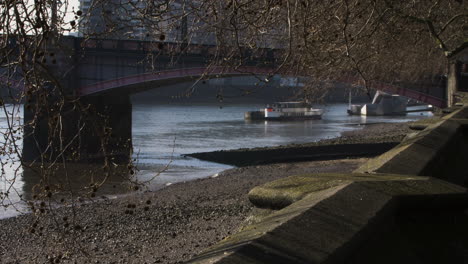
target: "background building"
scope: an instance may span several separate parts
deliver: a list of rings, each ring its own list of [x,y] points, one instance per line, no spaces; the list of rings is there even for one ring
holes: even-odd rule
[[[127,39],[152,40],[171,42],[187,42],[199,44],[214,44],[215,40],[214,34],[207,31],[197,17],[189,12],[191,5],[195,1],[177,1],[173,2],[169,5],[155,1],[129,0],[80,0],[80,8],[82,15],[78,30],[80,36],[84,36],[104,38]]]

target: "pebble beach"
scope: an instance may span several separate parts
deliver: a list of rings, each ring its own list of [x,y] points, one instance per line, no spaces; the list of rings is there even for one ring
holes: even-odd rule
[[[46,208],[42,214],[27,214],[16,217],[0,220],[0,263],[182,263],[189,260],[210,246],[239,230],[254,209],[247,197],[248,192],[254,187],[280,178],[302,173],[351,172],[367,161],[369,157],[349,156],[332,159],[291,161],[268,164],[250,165],[234,168],[206,178],[172,185],[157,191],[137,192],[116,198],[101,197],[72,206],[52,209]],[[352,143],[366,143],[399,142],[412,131],[407,123],[370,124],[358,130],[343,133],[341,137],[310,143],[314,146],[333,146]],[[289,151],[305,146],[301,145],[282,146]],[[270,148],[262,148],[262,155],[267,155]],[[242,149],[246,153],[252,150]]]

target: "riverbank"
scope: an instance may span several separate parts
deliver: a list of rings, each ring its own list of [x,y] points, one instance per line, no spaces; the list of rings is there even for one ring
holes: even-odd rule
[[[253,208],[247,198],[247,193],[255,186],[294,174],[328,172],[351,172],[365,162],[367,158],[354,158],[320,161],[309,161],[250,166],[231,169],[209,178],[173,185],[155,192],[137,193],[117,199],[88,200],[73,207],[48,211],[45,203],[45,213],[41,215],[30,214],[0,221],[0,263],[7,263],[172,263],[177,263],[188,260],[205,248],[236,232]],[[310,144],[338,145],[350,142],[361,142],[370,141],[374,143],[399,141],[411,131],[406,123],[370,125],[361,130],[343,133],[342,137]]]
[[[370,157],[379,155],[395,147],[408,133],[415,132],[410,129],[409,123],[380,123],[365,125],[360,129],[343,132],[341,136],[337,138],[327,139],[309,143],[299,144],[294,144],[272,147],[253,148],[247,149],[223,150],[211,152],[206,152],[187,154],[187,156],[209,161],[237,166],[239,167],[266,164],[285,162],[293,162],[317,160],[327,160],[360,157]]]

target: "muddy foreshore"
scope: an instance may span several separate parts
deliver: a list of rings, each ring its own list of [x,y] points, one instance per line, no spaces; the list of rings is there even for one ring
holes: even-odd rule
[[[49,210],[48,205],[44,204],[44,213],[29,214],[0,221],[0,263],[179,263],[188,260],[209,246],[237,231],[253,209],[247,198],[247,193],[255,186],[286,176],[304,173],[333,172],[350,172],[368,159],[354,157],[350,159],[342,159],[280,163],[236,168],[225,171],[213,177],[173,185],[155,192],[139,192],[116,199],[101,198],[94,200],[87,200],[72,207]],[[272,149],[287,149],[289,154],[295,148],[325,146],[335,146],[345,144],[395,143],[400,141],[411,131],[406,123],[400,124],[379,124],[367,126],[360,130],[344,133],[340,138],[321,141],[316,143],[279,147]],[[261,148],[264,156],[273,148]],[[259,149],[252,150],[238,150],[243,153],[254,152]]]
[[[273,147],[269,147],[245,149],[225,150],[187,154],[187,156],[209,161],[239,166],[247,166],[276,163],[285,162],[293,162],[317,160],[327,160],[357,157],[370,157],[382,154],[397,145],[408,133],[412,132],[407,123],[391,124],[373,124],[364,126],[363,129],[359,130],[344,132],[341,137],[303,144],[295,144]]]

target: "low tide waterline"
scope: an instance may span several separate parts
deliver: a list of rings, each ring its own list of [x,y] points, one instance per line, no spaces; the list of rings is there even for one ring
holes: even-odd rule
[[[287,144],[312,142],[324,139],[338,137],[343,132],[362,128],[366,124],[388,122],[405,122],[427,117],[427,113],[412,113],[405,116],[381,117],[372,117],[350,116],[346,113],[347,104],[339,104],[316,106],[326,109],[322,120],[290,121],[286,122],[270,121],[244,121],[244,112],[261,109],[264,105],[230,105],[221,107],[217,105],[152,105],[133,103],[133,142],[140,179],[149,179],[159,174],[154,181],[153,188],[157,188],[162,185],[205,177],[215,174],[231,166],[203,161],[183,156],[183,154],[221,150],[283,145]]]
[[[182,182],[212,176],[232,166],[203,161],[183,156],[190,153],[232,149],[283,145],[287,144],[311,142],[339,136],[343,132],[362,128],[364,124],[388,122],[404,122],[427,117],[427,114],[413,113],[406,116],[392,117],[370,117],[350,116],[346,114],[347,105],[341,104],[318,106],[326,109],[322,120],[317,120],[282,122],[272,121],[248,122],[243,119],[244,112],[248,111],[257,110],[264,105],[231,105],[221,107],[217,105],[152,105],[133,102],[133,122],[132,126],[134,153],[133,157],[138,170],[135,176],[135,181],[148,183],[141,189],[157,190],[173,183]],[[27,199],[31,196],[31,188],[39,181],[37,176],[32,176],[27,170],[23,170],[14,156],[0,156],[2,162],[8,161],[10,165],[4,166],[5,170],[0,179],[0,190],[2,194],[8,192],[8,196],[1,196],[0,218],[12,217],[28,210],[19,197]],[[124,188],[113,188],[116,184],[126,185],[115,178],[110,180],[110,185],[102,189],[102,194],[114,196],[125,192]],[[93,168],[74,168],[72,178],[87,180],[80,174]],[[19,122],[22,123],[21,107],[7,106]],[[8,126],[8,120],[4,114],[0,118],[0,128],[4,133]],[[77,187],[83,183],[76,183]]]

